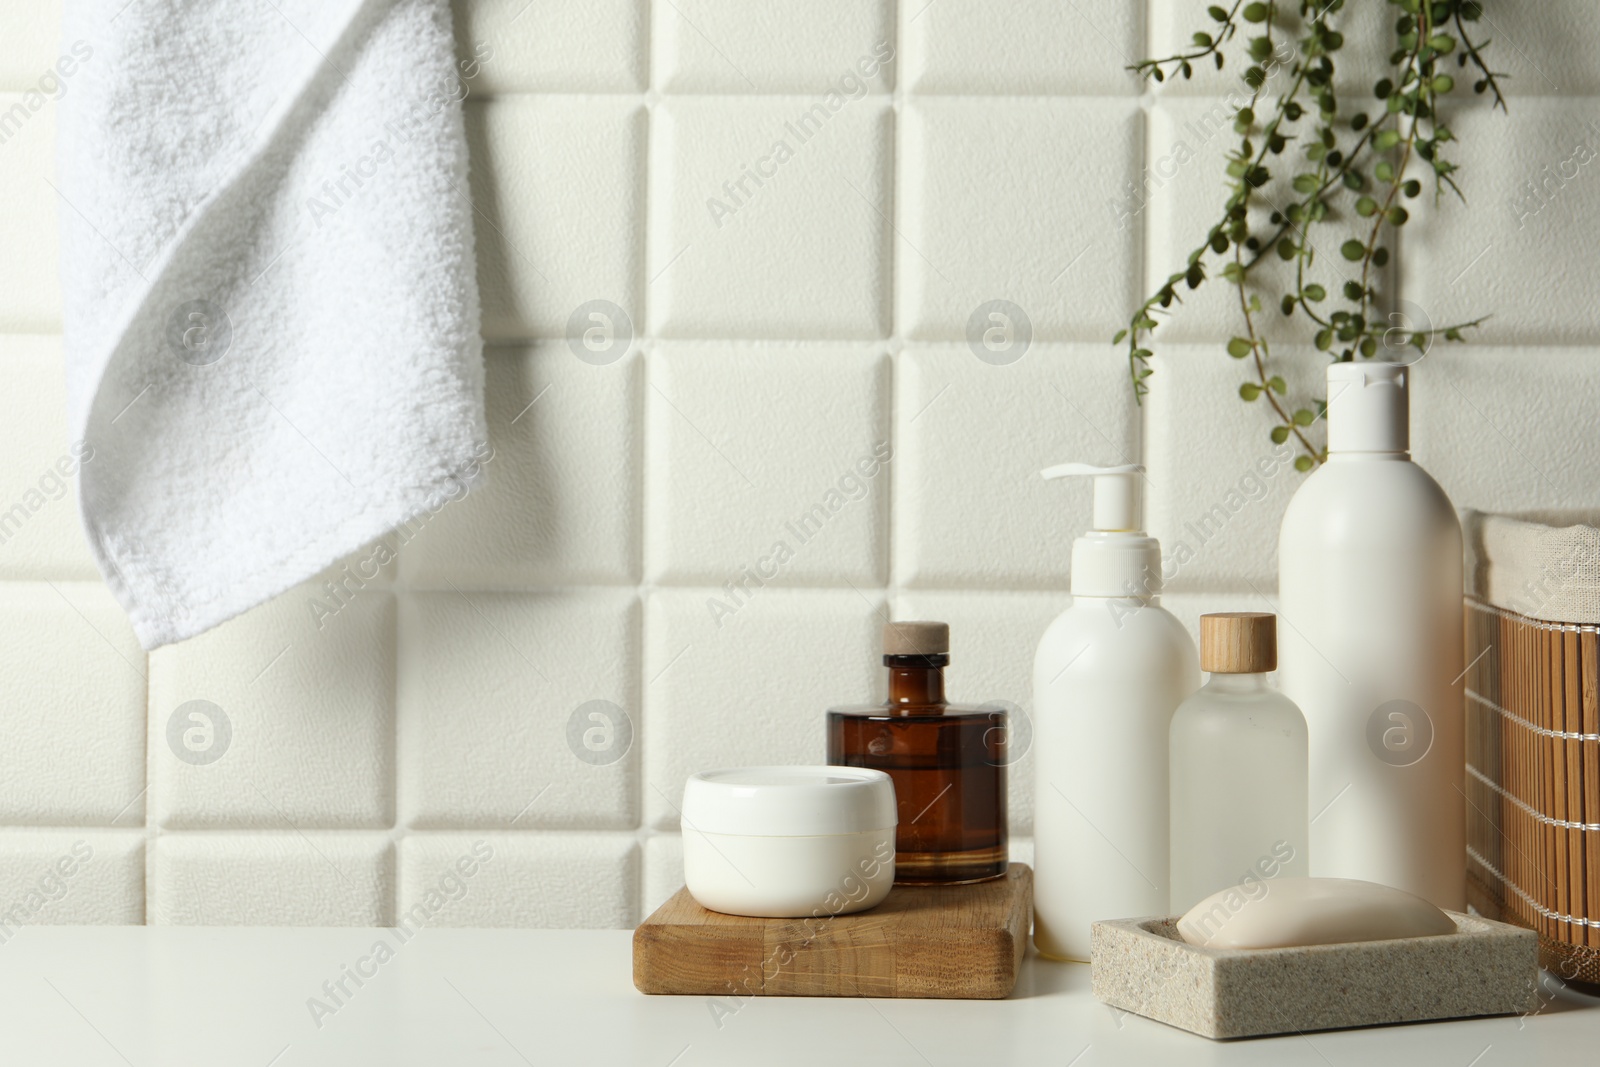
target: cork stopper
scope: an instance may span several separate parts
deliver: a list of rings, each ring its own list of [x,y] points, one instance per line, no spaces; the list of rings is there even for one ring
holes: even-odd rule
[[[949,649],[949,627],[947,623],[927,621],[897,621],[885,623],[883,630],[883,655],[888,656],[922,656],[947,654]]]
[[[1277,659],[1275,614],[1260,612],[1205,613],[1200,620],[1202,670],[1211,673],[1265,673],[1276,669]]]

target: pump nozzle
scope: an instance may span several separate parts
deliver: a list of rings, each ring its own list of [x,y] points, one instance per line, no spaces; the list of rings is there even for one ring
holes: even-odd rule
[[[1047,479],[1080,476],[1094,478],[1092,529],[1074,541],[1071,568],[1071,589],[1074,596],[1152,599],[1160,593],[1161,565],[1159,542],[1141,532],[1139,479],[1146,468],[1134,464],[1101,467],[1082,463],[1065,463],[1045,469],[1041,474]]]
[[[1092,520],[1094,530],[1108,532],[1128,532],[1141,530],[1139,477],[1146,470],[1142,465],[1132,464],[1102,467],[1084,463],[1064,463],[1045,469],[1041,475],[1047,479],[1080,476],[1094,478]]]

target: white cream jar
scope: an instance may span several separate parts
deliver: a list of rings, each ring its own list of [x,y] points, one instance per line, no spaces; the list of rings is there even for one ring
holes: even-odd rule
[[[705,908],[723,913],[767,917],[824,917],[861,911],[875,906],[887,896],[893,882],[897,811],[892,781],[886,773],[866,768],[819,766],[779,766],[703,772],[691,776],[685,786],[682,815],[685,880],[690,893]]]

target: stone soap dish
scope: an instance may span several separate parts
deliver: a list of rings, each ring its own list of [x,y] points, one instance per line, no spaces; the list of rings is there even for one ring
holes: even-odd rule
[[[1234,1038],[1440,1019],[1528,1012],[1537,1006],[1537,938],[1534,931],[1450,911],[1456,934],[1302,947],[1242,950],[1197,947],[1180,940],[1174,916],[1094,922],[1091,933],[1092,989],[1097,1000],[1209,1038]]]

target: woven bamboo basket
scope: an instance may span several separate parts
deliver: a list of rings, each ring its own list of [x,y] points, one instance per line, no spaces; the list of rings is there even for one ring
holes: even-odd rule
[[[1587,526],[1556,527],[1517,518],[1468,512],[1464,523],[1468,546],[1466,617],[1466,780],[1469,901],[1482,913],[1534,929],[1539,937],[1541,965],[1563,979],[1600,984],[1600,530]]]

